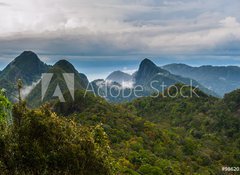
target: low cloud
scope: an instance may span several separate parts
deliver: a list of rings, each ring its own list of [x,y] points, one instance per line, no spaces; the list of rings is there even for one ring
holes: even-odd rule
[[[130,69],[126,67],[124,67],[122,71],[123,72],[131,75],[137,71],[137,69]]]
[[[121,84],[121,85],[123,89],[128,88],[130,89],[134,87],[134,81],[123,81]]]
[[[29,86],[25,86],[21,91],[22,98],[24,98],[25,99],[29,94],[36,86],[40,81],[39,79],[38,81],[31,83],[33,84]]]

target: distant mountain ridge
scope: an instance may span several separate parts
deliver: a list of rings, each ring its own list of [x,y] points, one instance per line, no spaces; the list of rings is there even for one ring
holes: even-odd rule
[[[104,97],[108,100],[114,102],[121,102],[130,101],[140,96],[149,96],[157,91],[161,93],[167,88],[172,85],[178,84],[178,83],[192,86],[197,87],[204,92],[209,95],[218,96],[216,93],[206,88],[195,80],[177,75],[175,75],[166,70],[159,67],[150,60],[146,58],[140,63],[138,71],[131,75],[118,71],[112,73],[104,80],[96,80],[92,82],[94,89],[95,93],[100,95],[104,94]],[[136,95],[135,93],[131,92],[133,88],[140,86],[144,89]],[[125,88],[123,82],[127,80],[131,81],[132,85]],[[128,92],[132,94],[125,98],[122,96],[127,96]],[[112,82],[108,82],[109,79]]]
[[[165,89],[163,89],[163,84],[166,88],[172,85],[180,83],[192,86],[197,87],[207,94],[214,96],[218,95],[214,92],[206,88],[194,79],[185,77],[170,73],[169,71],[159,67],[150,60],[148,59],[144,59],[141,63],[138,70],[135,74],[135,85],[143,85],[146,90],[146,91],[150,91],[147,93],[149,94],[154,92],[152,87],[154,86],[154,88],[159,90],[159,92],[161,92]],[[153,82],[157,82],[155,83],[153,85]]]
[[[205,66],[195,67],[189,66],[185,64],[171,64],[163,66],[163,68],[169,71],[174,74],[176,74],[187,77],[192,78],[196,80],[206,87],[214,91],[218,94],[222,96],[226,93],[230,92],[240,87],[240,67],[234,66],[209,66],[211,65]]]
[[[115,102],[119,102],[130,101],[136,97],[132,95],[125,97],[123,97],[132,91],[130,90],[139,85],[143,87],[143,91],[139,94],[142,96],[148,96],[156,92],[153,90],[157,90],[161,93],[164,89],[160,86],[164,83],[165,89],[170,86],[180,83],[181,84],[191,85],[198,88],[208,95],[217,96],[219,94],[223,96],[223,92],[226,92],[237,89],[240,85],[240,68],[236,66],[219,67],[213,66],[192,67],[184,64],[172,64],[160,67],[155,64],[150,60],[146,58],[147,59],[142,60],[137,71],[131,75],[120,71],[114,71],[104,80],[95,80],[90,84],[94,86],[94,92],[99,91],[101,95],[104,94],[106,89],[110,90],[111,86],[114,86],[112,94],[117,95],[119,89],[123,96],[115,97],[110,97],[110,93],[105,94],[108,101]],[[25,51],[14,59],[4,70],[0,71],[0,88],[3,88],[7,90],[7,95],[11,98],[16,92],[16,82],[18,79],[22,79],[24,85],[28,86],[36,83],[36,87],[32,89],[27,98],[31,103],[40,105],[37,101],[41,101],[40,97],[41,88],[40,86],[41,82],[37,82],[41,77],[43,73],[52,73],[58,75],[54,75],[51,85],[46,95],[45,102],[49,100],[53,92],[54,86],[56,86],[58,82],[62,82],[64,81],[62,73],[74,73],[75,77],[75,89],[86,89],[89,84],[87,77],[83,74],[78,72],[71,63],[66,60],[60,60],[52,66],[50,66],[41,61],[35,53],[31,51]],[[67,91],[67,87],[65,86],[60,87],[63,91]],[[151,82],[155,82],[154,87],[155,89],[151,86]]]

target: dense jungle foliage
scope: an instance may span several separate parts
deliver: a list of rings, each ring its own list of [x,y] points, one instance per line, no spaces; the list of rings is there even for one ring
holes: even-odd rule
[[[192,175],[224,174],[221,167],[240,167],[240,116],[239,109],[240,89],[228,94],[222,99],[215,98],[198,91],[199,97],[186,98],[179,96],[173,98],[160,95],[156,98],[148,97],[140,98],[128,103],[120,104],[110,104],[103,99],[90,93],[84,96],[84,91],[79,90],[75,92],[75,101],[72,101],[70,96],[66,96],[66,103],[55,102],[33,110],[27,109],[24,102],[12,106],[13,123],[9,123],[7,119],[10,113],[5,113],[6,109],[11,109],[11,105],[2,93],[0,99],[1,128],[0,133],[0,170],[2,174],[78,174],[82,175],[93,174],[105,175],[110,174],[153,175],[187,174]],[[188,88],[184,93],[189,93]],[[175,94],[174,90],[169,94]]]

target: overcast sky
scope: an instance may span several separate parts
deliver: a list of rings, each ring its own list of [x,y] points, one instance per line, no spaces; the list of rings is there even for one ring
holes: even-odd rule
[[[138,57],[152,55],[182,55],[186,54],[201,55],[230,55],[240,59],[240,0],[0,0],[0,62],[8,59],[3,55],[14,54],[18,54],[25,50],[32,50],[42,55],[106,56],[136,56]]]

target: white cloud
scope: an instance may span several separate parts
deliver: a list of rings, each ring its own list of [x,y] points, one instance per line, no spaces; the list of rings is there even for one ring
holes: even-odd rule
[[[40,81],[40,80],[37,81],[32,83],[32,85],[26,86],[22,89],[21,94],[23,98],[26,98],[29,94]]]
[[[131,75],[137,71],[137,69],[130,69],[126,67],[124,67],[122,71],[123,72]]]
[[[127,88],[131,88],[130,89],[134,87],[134,81],[123,81],[121,84],[121,85],[123,89]]]
[[[225,27],[238,28],[240,27],[240,24],[235,17],[228,16],[230,17],[227,17],[219,22]]]

